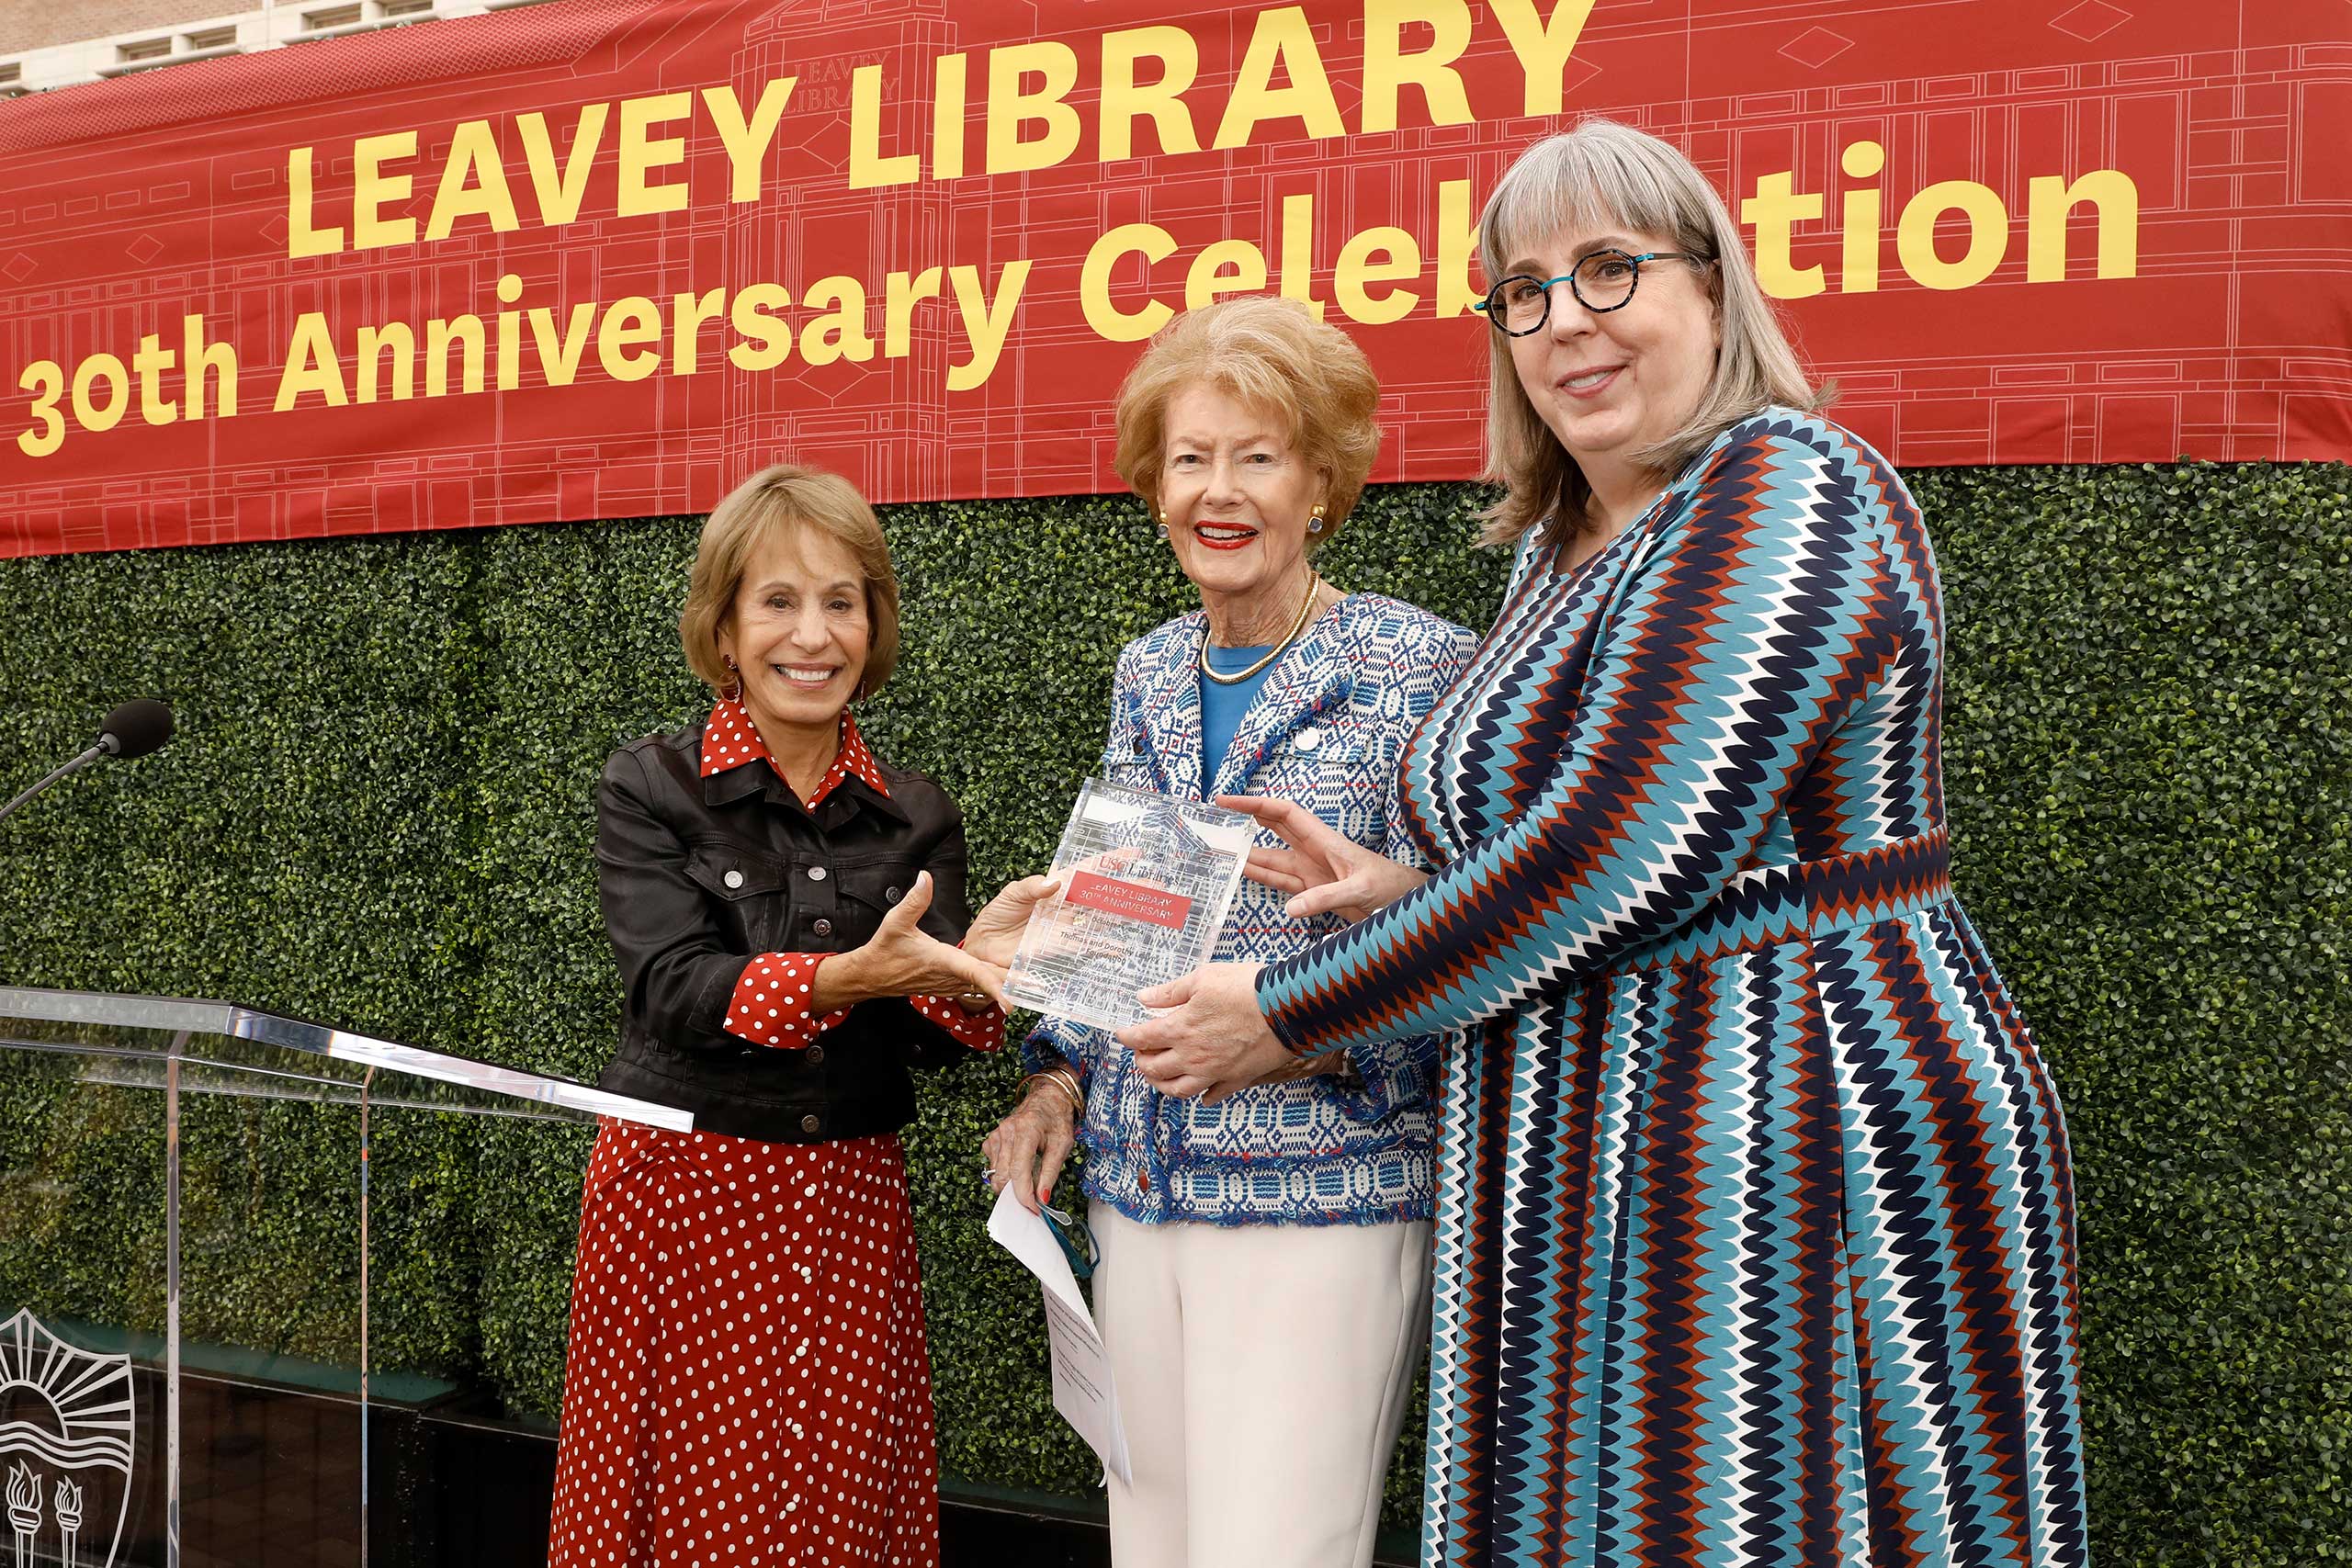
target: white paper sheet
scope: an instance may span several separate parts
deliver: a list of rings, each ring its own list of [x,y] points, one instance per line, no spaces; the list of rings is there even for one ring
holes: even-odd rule
[[[1038,1277],[1048,1332],[1055,1407],[1095,1450],[1107,1470],[1127,1483],[1131,1477],[1129,1459],[1107,1353],[1069,1264],[1045,1217],[1023,1209],[1009,1186],[1001,1191],[988,1223],[989,1235]]]

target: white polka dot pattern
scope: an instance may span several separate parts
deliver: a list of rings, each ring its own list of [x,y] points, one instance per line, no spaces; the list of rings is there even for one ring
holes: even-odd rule
[[[819,953],[781,953],[755,955],[748,964],[730,1000],[724,1030],[750,1042],[777,1048],[804,1048],[848,1017],[850,1010],[841,1009],[815,1017],[808,1010],[815,972],[820,962],[830,954]],[[1004,1039],[1005,1014],[994,1006],[976,1014],[949,998],[917,994],[907,998],[919,1015],[946,1030],[960,1044],[984,1053],[1000,1048]]]
[[[703,734],[700,776],[707,778],[752,762],[766,761],[774,771],[773,759],[749,714],[738,699],[720,698],[715,706]],[[804,806],[811,811],[848,777],[854,775],[887,799],[890,792],[876,761],[846,708],[842,715],[838,754],[834,762]]]
[[[549,1568],[778,1568],[797,1564],[937,1568],[936,1450],[918,1268],[899,1141],[893,1135],[796,1146],[606,1122],[594,1148],[583,1200],[550,1539]]]
[[[989,1052],[1001,1047],[1007,1017],[1001,1010],[993,1006],[975,1014],[952,999],[917,994],[907,998],[919,1015],[946,1030],[960,1043],[974,1051]]]
[[[817,966],[827,954],[819,953],[778,953],[755,955],[746,967],[732,996],[724,1026],[726,1032],[759,1044],[783,1048],[805,1048],[826,1030],[836,1026],[850,1015],[846,1008],[812,1017],[808,1007]]]

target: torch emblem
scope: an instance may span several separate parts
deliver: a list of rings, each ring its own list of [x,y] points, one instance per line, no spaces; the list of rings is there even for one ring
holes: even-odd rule
[[[7,1511],[14,1534],[15,1551],[15,1568],[32,1568],[33,1544],[42,1518],[40,1488],[38,1476],[28,1465],[20,1461],[9,1470],[6,1495]]]
[[[77,1559],[76,1540],[80,1524],[83,1496],[80,1486],[70,1481],[59,1481],[53,1495],[54,1516],[61,1534],[62,1568],[76,1568]]]
[[[25,1311],[0,1324],[0,1466],[5,1466],[6,1514],[15,1550],[7,1568],[55,1562],[65,1568],[112,1568],[127,1518],[136,1435],[130,1358],[87,1351],[58,1337]]]

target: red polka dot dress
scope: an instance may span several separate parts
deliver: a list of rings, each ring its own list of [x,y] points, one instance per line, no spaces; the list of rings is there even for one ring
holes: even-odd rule
[[[571,1308],[563,1414],[550,1531],[549,1568],[710,1567],[860,1564],[933,1568],[938,1562],[935,1441],[920,1280],[901,1145],[895,1134],[787,1145],[606,1122],[587,1169]],[[823,953],[753,954],[728,1010],[727,1031],[773,1049],[805,1049],[848,1013],[808,1014],[809,984]],[[703,775],[768,761],[756,732],[738,704],[722,701],[706,731]],[[945,998],[914,998],[918,1010],[978,1050],[1001,1043],[1002,1014],[971,1013]],[[852,773],[886,795],[879,771],[845,715],[840,761],[808,803],[812,807]]]

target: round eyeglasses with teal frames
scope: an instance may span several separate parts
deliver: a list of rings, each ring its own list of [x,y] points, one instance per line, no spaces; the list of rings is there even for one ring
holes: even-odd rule
[[[1591,313],[1604,313],[1623,309],[1634,299],[1644,265],[1659,260],[1683,260],[1703,266],[1713,265],[1712,259],[1692,253],[1654,252],[1636,255],[1614,249],[1596,251],[1579,260],[1570,273],[1546,279],[1519,273],[1499,280],[1474,308],[1485,312],[1492,326],[1510,336],[1529,335],[1547,322],[1554,288],[1565,281],[1579,304]]]

